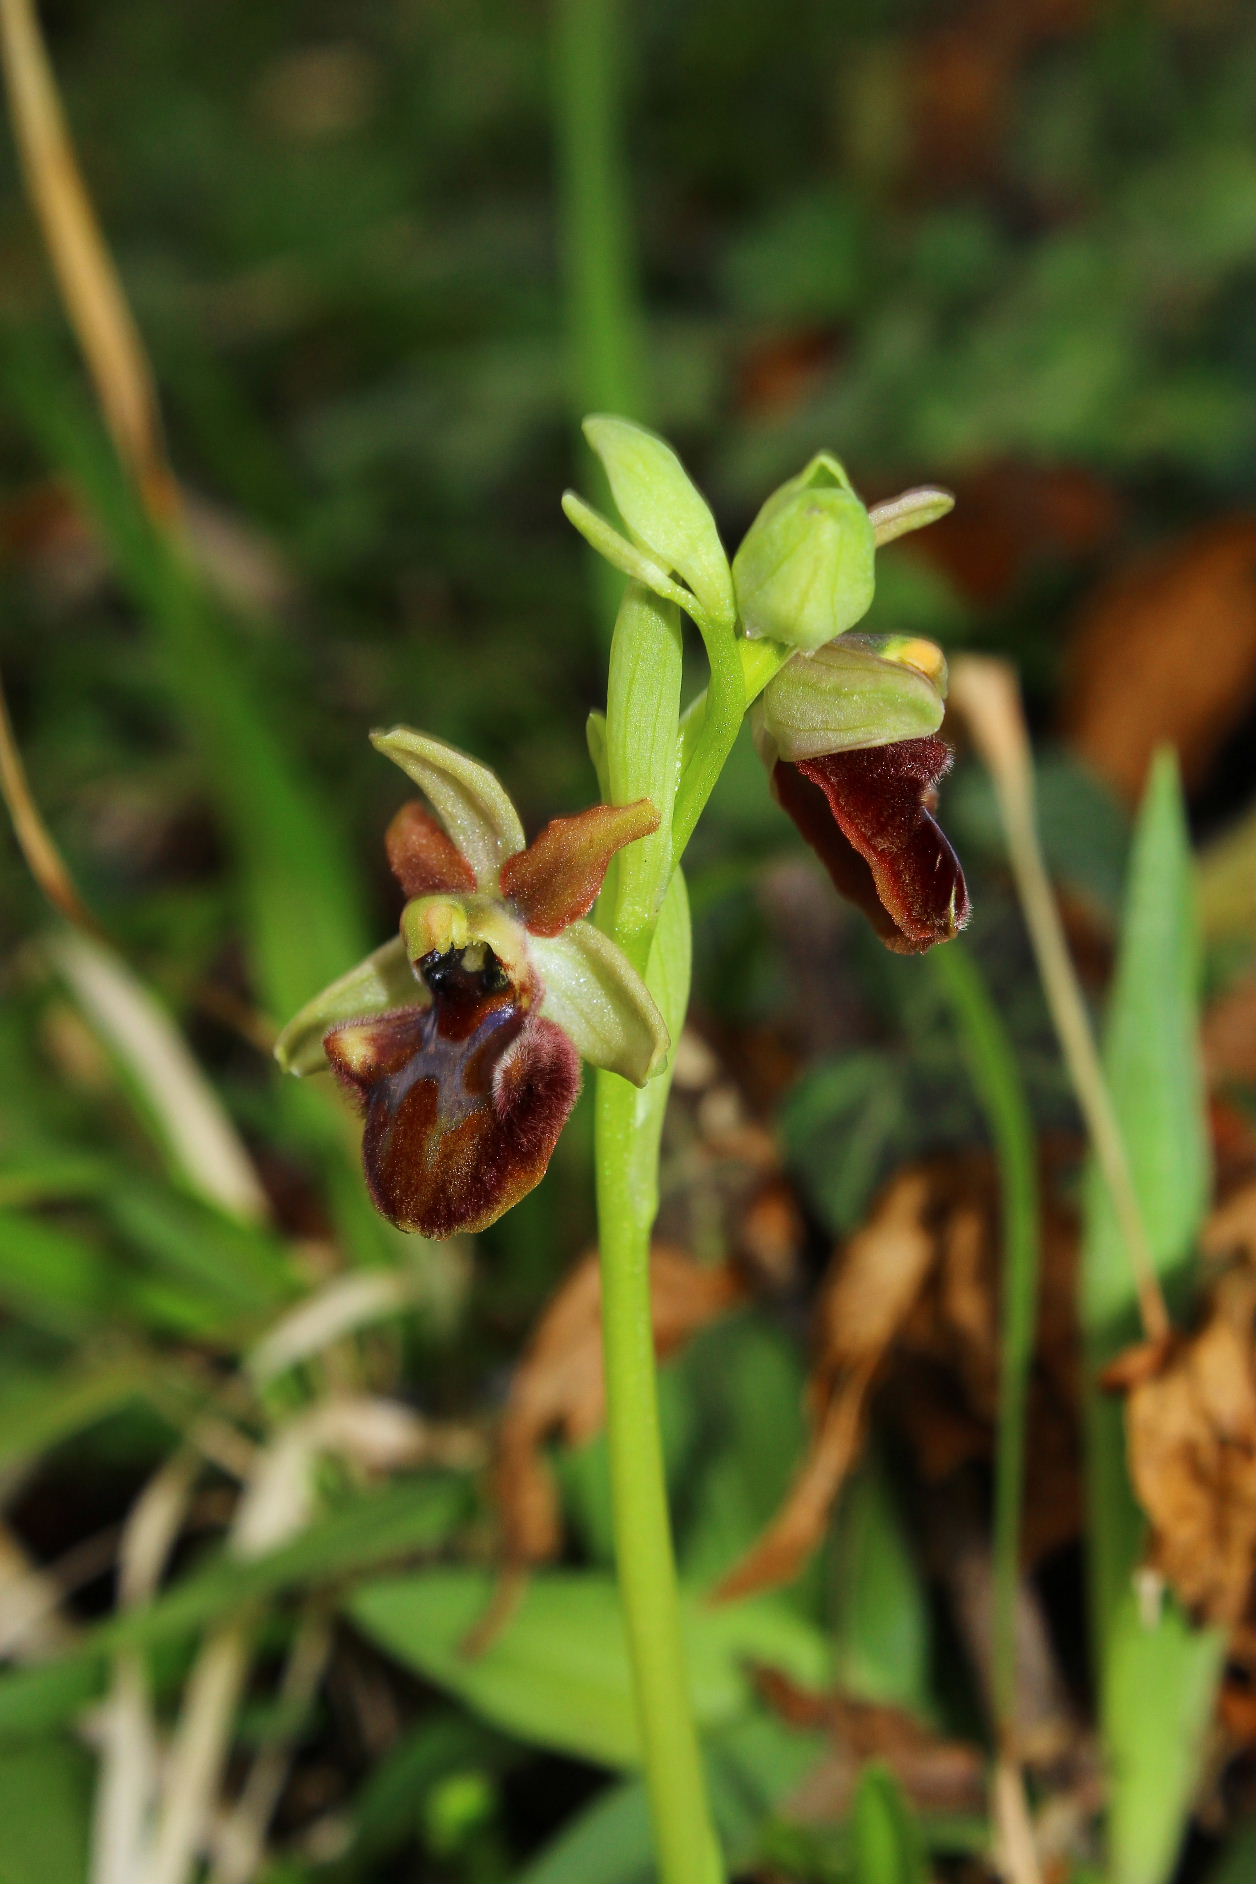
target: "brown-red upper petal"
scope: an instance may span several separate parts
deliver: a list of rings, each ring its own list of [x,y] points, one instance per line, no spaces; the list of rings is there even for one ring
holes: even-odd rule
[[[408,900],[439,893],[462,894],[474,892],[477,886],[472,866],[439,823],[417,799],[404,803],[389,824],[385,841],[390,866]]]
[[[931,800],[952,761],[952,751],[940,737],[932,736],[823,756],[793,764],[778,761],[772,774],[775,795],[821,858],[840,892],[863,909],[888,947],[901,953],[918,953],[951,938],[968,922],[970,907],[962,866],[932,813]]]
[[[433,1004],[339,1025],[329,1032],[324,1045],[333,1070],[355,1091],[365,1110],[363,1157],[368,1185],[377,1207],[398,1227],[438,1239],[487,1227],[540,1181],[580,1088],[580,1060],[570,1040],[556,1024],[523,1007],[511,987],[486,993],[456,967],[433,988]]]
[[[613,855],[625,845],[658,829],[659,813],[647,797],[623,806],[598,804],[581,813],[552,820],[527,848],[507,860],[500,873],[501,893],[511,900],[527,928],[539,936],[554,936],[587,913],[597,898]]]

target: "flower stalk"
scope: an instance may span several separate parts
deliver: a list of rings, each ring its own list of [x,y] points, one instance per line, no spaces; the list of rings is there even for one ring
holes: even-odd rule
[[[362,1110],[364,1174],[376,1205],[397,1227],[437,1238],[486,1228],[539,1182],[579,1090],[582,1060],[598,1068],[595,1121],[606,1401],[617,1563],[661,1884],[723,1884],[690,1696],[660,1431],[649,1267],[664,1113],[689,997],[692,934],[681,859],[752,704],[756,740],[776,797],[820,856],[839,891],[862,908],[888,947],[915,954],[953,936],[968,919],[964,873],[932,814],[952,754],[940,736],[947,670],[940,650],[911,636],[851,634],[872,600],[876,545],[943,514],[946,493],[913,491],[870,515],[835,457],[825,452],[766,502],[731,565],[706,502],[665,440],[621,418],[597,415],[584,425],[620,517],[617,525],[568,492],[565,514],[609,565],[629,578],[612,635],[606,714],[591,714],[587,734],[603,800],[576,816],[555,818],[529,843],[505,788],[481,763],[431,735],[402,726],[372,736],[424,796],[400,806],[385,836],[389,862],[405,900],[397,935],[328,987],[289,1022],[275,1048],[282,1065],[299,1076],[329,1065]],[[681,715],[682,611],[700,632],[710,671],[707,690]]]

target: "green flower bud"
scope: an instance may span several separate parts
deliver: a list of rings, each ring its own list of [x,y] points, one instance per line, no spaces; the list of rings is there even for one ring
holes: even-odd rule
[[[882,746],[935,734],[943,719],[946,684],[946,660],[935,645],[915,637],[847,635],[810,654],[796,654],[768,684],[756,711],[759,743],[769,765],[780,759],[793,763],[850,750]]]
[[[780,487],[762,507],[733,560],[733,575],[740,615],[747,634],[808,651],[818,649],[854,625],[867,612],[874,595],[875,532],[867,510],[856,495],[840,462],[829,453],[818,454],[801,474]]]

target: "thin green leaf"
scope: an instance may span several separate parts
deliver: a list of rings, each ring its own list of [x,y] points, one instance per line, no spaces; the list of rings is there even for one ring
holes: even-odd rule
[[[1003,1258],[1001,1313],[999,1420],[996,1457],[994,1575],[994,1690],[1000,1720],[1011,1723],[1016,1693],[1015,1599],[1020,1573],[1020,1535],[1024,1489],[1029,1380],[1034,1348],[1039,1262],[1039,1210],[1034,1123],[1013,1044],[973,953],[963,941],[933,951],[929,958],[951,1006],[964,1055],[996,1149],[999,1176]]]
[[[1084,1400],[1093,1634],[1098,1658],[1103,1734],[1111,1778],[1109,1853],[1114,1884],[1162,1884],[1173,1868],[1196,1780],[1203,1722],[1222,1661],[1219,1632],[1193,1629],[1170,1602],[1153,1624],[1144,1622],[1131,1585],[1146,1527],[1127,1475],[1122,1407],[1098,1385],[1102,1368],[1140,1332],[1134,1279],[1106,1186],[1093,1168],[1087,1181],[1080,1299],[1087,1368]],[[1209,1188],[1208,1140],[1198,1042],[1197,963],[1189,841],[1175,763],[1163,752],[1154,765],[1135,834],[1121,943],[1103,1044],[1106,1070],[1155,1264],[1169,1295],[1181,1297]]]
[[[73,1651],[53,1661],[16,1670],[0,1679],[0,1738],[24,1734],[59,1723],[97,1691],[107,1656],[121,1648],[151,1648],[187,1637],[212,1622],[229,1617],[292,1589],[311,1589],[417,1551],[432,1550],[447,1541],[465,1515],[468,1500],[463,1482],[447,1476],[407,1481],[353,1499],[317,1521],[288,1544],[246,1560],[223,1552],[142,1608],[117,1614],[91,1631]]]
[[[124,478],[94,412],[77,392],[63,363],[32,338],[9,350],[5,382],[12,399],[54,466],[69,476],[106,539],[121,578],[149,620],[165,665],[167,685],[201,754],[239,865],[249,942],[259,989],[270,1012],[284,1018],[366,952],[360,889],[328,806],[284,745],[281,703],[264,697],[223,606],[177,548],[153,529]]]
[[[7,1308],[54,1334],[73,1338],[82,1334],[100,1319],[109,1306],[110,1284],[105,1261],[89,1243],[69,1232],[25,1213],[0,1209],[0,1299]]]
[[[864,1767],[857,1790],[852,1817],[854,1873],[860,1884],[928,1884],[928,1870],[924,1840],[918,1822],[890,1768],[878,1761]]]

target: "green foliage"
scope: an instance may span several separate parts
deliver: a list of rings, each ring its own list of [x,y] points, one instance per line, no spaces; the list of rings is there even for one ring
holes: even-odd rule
[[[88,1873],[89,1832],[92,1762],[88,1752],[67,1739],[34,1740],[27,1746],[0,1748],[0,1877],[4,1884],[82,1884]]]
[[[1157,1618],[1144,1618],[1132,1583],[1145,1525],[1128,1479],[1121,1407],[1104,1396],[1097,1373],[1138,1332],[1135,1278],[1102,1175],[1094,1168],[1088,1180],[1080,1301],[1089,1376],[1085,1399],[1091,1560],[1092,1626],[1098,1648],[1103,1726],[1112,1776],[1111,1861],[1117,1884],[1162,1884],[1172,1871],[1198,1769],[1202,1733],[1225,1652],[1221,1631],[1195,1629],[1167,1598]],[[1198,967],[1189,848],[1176,765],[1163,753],[1152,771],[1135,835],[1118,964],[1105,1031],[1105,1065],[1157,1271],[1176,1300],[1186,1299],[1192,1246],[1207,1203],[1208,1149],[1198,1044]]]
[[[394,1654],[458,1696],[497,1725],[525,1739],[612,1767],[634,1766],[640,1755],[619,1598],[613,1580],[590,1573],[545,1572],[532,1577],[517,1609],[493,1644],[478,1656],[466,1653],[465,1639],[485,1613],[492,1593],[492,1577],[473,1570],[436,1570],[362,1587],[350,1601],[353,1619]],[[697,1719],[704,1728],[717,1728],[749,1712],[753,1694],[743,1664],[757,1661],[786,1669],[805,1685],[821,1683],[827,1671],[828,1653],[824,1638],[778,1601],[758,1599],[716,1609],[692,1604],[685,1617],[685,1638],[690,1690]]]
[[[709,766],[676,792],[675,711],[700,682],[670,602],[725,613],[731,548],[771,486],[835,445],[870,496],[926,475],[968,490],[1058,477],[1113,513],[1089,535],[963,548],[962,523],[881,557],[869,628],[1005,652],[1019,663],[1039,726],[1057,725],[1057,682],[1076,606],[1137,548],[1247,501],[1251,182],[1247,85],[1236,11],[1120,9],[995,49],[996,120],[933,164],[929,9],[810,9],[645,7],[605,68],[607,13],[568,0],[555,60],[526,8],[372,10],[330,23],[293,4],[93,7],[43,9],[89,181],[155,366],[174,463],[192,498],[190,562],[155,537],[126,490],[67,349],[6,137],[0,149],[0,250],[8,260],[0,366],[0,668],[39,803],[129,968],[190,1044],[214,1102],[259,1169],[273,1221],[247,1224],[206,1197],[151,1100],[32,946],[48,917],[10,845],[0,855],[0,1458],[9,1522],[43,1565],[121,1523],[141,1488],[206,1417],[247,1452],[342,1391],[415,1399],[435,1429],[476,1437],[538,1307],[591,1228],[579,1117],[538,1202],[479,1243],[469,1304],[465,1250],[422,1249],[422,1311],[356,1331],[257,1392],[241,1362],[259,1337],[350,1271],[411,1256],[369,1208],[330,1082],[284,1083],[236,1025],[252,1008],[281,1021],[396,921],[379,839],[399,786],[365,744],[368,727],[416,720],[502,770],[530,828],[593,795],[576,728],[600,701],[581,554],[554,498],[574,480],[573,417],[589,407],[644,415],[680,447],[652,443],[675,502],[644,501],[619,453],[619,514],[645,548],[573,501],[568,512],[620,570],[671,599],[620,644],[611,683],[668,732],[611,758],[617,796],[654,796],[665,829],[627,854],[609,886],[642,929],[712,783]],[[898,1162],[986,1135],[942,989],[842,930],[819,944],[842,1052],[817,1058],[806,1013],[778,1063],[760,1049],[793,1014],[808,911],[775,893],[788,840],[756,766],[735,755],[685,862],[699,928],[691,965],[683,882],[675,876],[650,965],[678,1034],[692,970],[701,1026],[757,1106],[795,1068],[779,1126],[815,1230],[792,1294],[707,1331],[663,1380],[671,1487],[708,1719],[707,1778],[730,1859],[806,1880],[919,1876],[918,1839],[883,1773],[864,1777],[854,1821],[800,1828],[788,1802],[822,1749],[756,1704],[746,1665],[763,1658],[823,1687],[828,1653],[851,1691],[938,1719],[973,1716],[972,1673],[941,1665],[911,1476],[883,1452],[847,1486],[823,1557],[751,1620],[708,1622],[700,1598],[779,1508],[805,1444],[810,1276]],[[252,1602],[266,1617],[249,1709],[262,1705],[298,1609],[365,1575],[446,1591],[426,1686],[362,1648],[398,1738],[363,1760],[353,1670],[312,1711],[297,1758],[338,1774],[346,1850],[324,1863],[298,1845],[268,1860],[267,1884],[372,1884],[389,1863],[471,1884],[627,1884],[650,1877],[648,1813],[637,1777],[613,1778],[591,1802],[545,1744],[576,1750],[570,1715],[529,1712],[569,1636],[555,1603],[507,1700],[481,1701],[455,1649],[486,1527],[466,1480],[421,1467],[380,1488],[331,1460],[314,1475],[315,1516],[295,1540],[247,1565],[193,1531],[152,1603],[101,1620],[106,1580],[64,1603],[79,1643],[0,1676],[0,1884],[82,1884],[94,1753],[53,1734],[99,1697],[115,1650],[143,1651],[168,1729],[196,1640]],[[1205,1181],[1187,849],[1175,788],[1161,769],[1141,819],[1107,1034],[1108,1067],[1165,1282],[1185,1320]],[[1093,1395],[1088,1419],[1095,1640],[1113,1792],[1111,1864],[1120,1884],[1162,1884],[1180,1844],[1221,1650],[1169,1604],[1148,1630],[1128,1589],[1142,1539],[1114,1407]],[[976,765],[945,787],[978,892],[973,944],[1039,1128],[1075,1125],[1002,884],[1003,860]],[[612,1624],[595,1640],[609,1569],[604,1439],[556,1452],[570,1553],[564,1575],[598,1590],[587,1627],[604,1757],[632,1757],[624,1659]],[[1048,747],[1038,777],[1044,840],[1055,877],[1114,929],[1126,859],[1123,815],[1101,786]],[[1137,1332],[1125,1260],[1100,1187],[1088,1185],[1085,1309],[1091,1372]],[[722,1254],[689,1121],[708,1095],[685,1091],[662,1174],[666,1226]],[[689,705],[684,751],[716,750],[766,676],[713,634],[722,693]],[[929,1850],[986,1851],[987,1825],[924,1823]],[[567,73],[558,142],[567,208],[556,227],[552,88]],[[228,1474],[204,1466],[196,1511],[226,1508]],[[650,317],[626,301],[636,232]],[[1218,1861],[1217,1884],[1251,1870],[1242,1836]],[[614,151],[616,99],[629,110],[631,173]],[[567,240],[581,221],[596,251],[588,271]],[[576,312],[561,313],[560,248]]]

